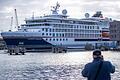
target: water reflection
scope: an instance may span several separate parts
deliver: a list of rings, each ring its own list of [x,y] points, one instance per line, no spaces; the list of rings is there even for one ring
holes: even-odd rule
[[[86,80],[86,79],[82,77],[80,73],[84,65],[89,62],[92,61],[92,52],[90,51],[83,51],[81,52],[71,52],[58,54],[48,53],[27,53],[26,55],[22,55],[12,56],[6,54],[2,54],[2,52],[1,51],[0,58],[0,80]],[[120,53],[118,52],[105,51],[103,52],[102,52],[104,56],[104,59],[107,60],[111,61],[116,67],[116,71],[115,74],[112,75],[113,80],[120,80],[120,62],[119,64],[120,58]]]

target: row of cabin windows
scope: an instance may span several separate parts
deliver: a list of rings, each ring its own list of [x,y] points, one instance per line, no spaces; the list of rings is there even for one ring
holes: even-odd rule
[[[43,24],[35,24],[25,25],[30,27],[33,26],[50,26],[50,25],[55,27],[64,28],[76,28],[79,29],[77,28],[84,29],[99,29],[99,26],[86,26],[76,25],[72,25],[60,24],[50,24],[47,23]]]
[[[42,36],[48,36],[49,35],[53,37],[87,37],[85,38],[90,37],[88,38],[97,37],[101,37],[101,34],[86,34],[88,33],[84,34],[79,34],[67,33],[60,34],[56,33],[57,34],[54,33],[50,34],[52,33],[47,34],[49,33],[44,34],[46,33],[42,33]]]
[[[46,38],[47,42],[48,40],[51,41],[68,41],[68,39],[57,39],[59,38],[55,39],[56,38],[53,39],[49,38],[51,39]]]
[[[65,34],[61,34],[55,33],[57,34],[53,33],[48,33],[50,34],[46,33],[46,35],[47,37],[49,35],[55,37],[55,36],[58,37],[65,37]],[[45,33],[42,33],[42,37],[43,35],[44,37]]]
[[[101,35],[99,34],[94,34],[96,35],[90,34],[74,34],[74,37],[80,37],[84,38],[82,37],[86,38],[90,38],[97,37],[101,37]]]
[[[102,31],[98,30],[87,30],[75,29],[54,29],[42,28],[42,31],[49,32],[71,32],[84,33],[100,33]]]
[[[77,28],[84,29],[99,29],[99,26],[88,26],[76,25],[72,25],[60,24],[57,24],[53,25],[54,27],[65,28],[76,28],[79,29]]]
[[[31,27],[32,26],[49,26],[51,25],[46,23],[44,24],[29,24],[25,26],[27,26]]]
[[[49,22],[53,22],[62,23],[66,23],[77,24],[81,24],[92,25],[96,25],[98,23],[92,22],[88,22],[82,21],[78,21],[66,20],[35,20],[31,21],[26,21],[26,23],[38,23]]]

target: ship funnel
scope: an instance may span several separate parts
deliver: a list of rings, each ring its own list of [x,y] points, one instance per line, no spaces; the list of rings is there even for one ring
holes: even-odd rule
[[[96,17],[103,18],[103,15],[101,11],[97,11],[92,17]]]

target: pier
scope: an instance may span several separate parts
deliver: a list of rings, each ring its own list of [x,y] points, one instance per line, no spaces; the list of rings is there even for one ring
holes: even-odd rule
[[[24,45],[19,45],[17,46],[13,45],[11,46],[7,46],[7,48],[5,49],[7,49],[9,54],[12,55],[23,55],[27,52],[46,52],[59,53],[66,53],[67,52],[67,48],[63,46],[56,46],[48,45],[36,46],[30,45],[32,46],[28,45],[30,46]]]
[[[8,53],[11,55],[24,55],[26,51],[27,50],[23,47],[20,47],[15,46],[7,48],[8,49]]]
[[[62,46],[53,46],[52,48],[52,52],[55,53],[64,53],[62,52],[66,53],[67,52],[67,48]]]

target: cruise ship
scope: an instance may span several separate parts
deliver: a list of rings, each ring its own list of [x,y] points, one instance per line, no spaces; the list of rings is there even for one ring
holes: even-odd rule
[[[86,45],[89,44],[95,48],[96,48],[96,46],[102,45],[110,47],[115,43],[112,41],[110,41],[109,34],[109,24],[110,20],[108,18],[104,18],[101,11],[97,11],[94,15],[90,17],[88,12],[85,14],[85,18],[79,19],[74,18],[70,18],[67,14],[67,10],[65,9],[63,9],[61,14],[59,13],[58,13],[60,5],[60,4],[57,3],[55,6],[53,6],[51,10],[52,12],[51,14],[38,17],[34,17],[34,16],[25,19],[25,24],[23,24],[17,29],[19,30],[12,32],[14,31],[2,32],[1,34],[8,48],[12,47],[10,46],[21,46],[21,45],[27,48],[36,48],[48,46],[63,46],[70,49],[81,48],[85,48]]]

